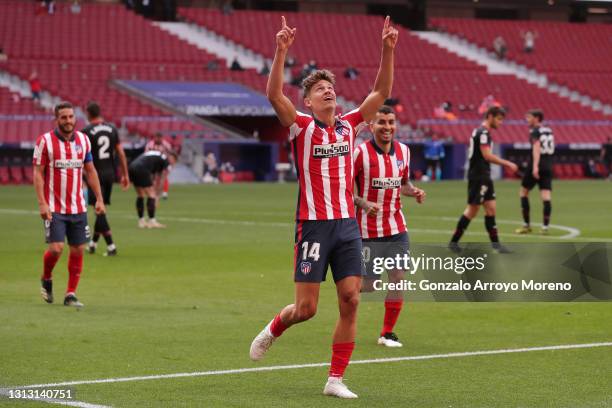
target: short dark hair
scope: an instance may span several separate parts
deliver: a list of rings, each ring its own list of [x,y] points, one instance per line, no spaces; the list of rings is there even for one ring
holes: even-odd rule
[[[314,71],[306,77],[303,80],[301,84],[304,92],[304,96],[307,97],[309,94],[312,87],[321,80],[325,80],[329,82],[333,85],[335,85],[335,76],[332,72],[328,70],[323,69]]]
[[[69,102],[63,101],[65,102],[61,102],[56,105],[55,104],[54,111],[55,117],[58,117],[60,110],[65,109],[74,109],[72,104]]]
[[[386,105],[382,105],[378,110],[377,112],[379,113],[386,114],[394,114],[395,116],[395,112],[394,109],[390,106]]]
[[[490,116],[497,117],[497,116],[501,116],[505,117],[506,113],[506,112],[502,107],[498,106],[492,106],[487,109],[485,116],[486,119]]]
[[[532,116],[536,117],[541,122],[542,122],[544,118],[543,111],[540,109],[532,109],[527,112],[527,113]]]
[[[94,101],[89,101],[86,107],[86,110],[90,118],[95,118],[99,117],[101,113],[101,109],[98,103]]]

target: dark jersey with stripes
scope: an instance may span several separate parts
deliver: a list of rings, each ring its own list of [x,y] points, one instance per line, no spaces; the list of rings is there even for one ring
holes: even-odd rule
[[[551,171],[553,166],[553,157],[555,150],[554,136],[552,131],[547,125],[531,128],[530,133],[531,153],[529,159],[529,169],[533,168],[533,146],[534,142],[539,141],[540,143],[540,155],[539,170],[546,170]]]
[[[168,157],[164,154],[158,151],[153,150],[144,153],[139,156],[130,163],[129,167],[133,169],[144,170],[150,174],[160,173],[168,167],[169,165]]]
[[[112,124],[105,122],[97,124],[90,124],[81,131],[86,134],[91,143],[93,161],[100,178],[114,178],[115,174],[115,156],[116,148],[119,143],[119,136],[116,128]]]
[[[486,161],[481,152],[480,147],[486,145],[492,148],[493,144],[491,137],[487,128],[483,126],[481,126],[473,130],[471,138],[468,153],[469,157],[469,162],[468,179],[485,179],[490,178],[490,163]]]

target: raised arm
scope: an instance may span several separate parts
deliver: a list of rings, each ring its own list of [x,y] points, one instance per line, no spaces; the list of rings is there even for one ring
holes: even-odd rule
[[[382,35],[382,54],[379,69],[376,78],[373,90],[366,98],[359,108],[359,110],[366,122],[373,120],[377,111],[384,102],[391,94],[393,79],[394,51],[398,38],[398,30],[390,25],[390,18],[388,15],[385,20]]]
[[[296,29],[288,27],[284,15],[281,18],[281,29],[276,35],[276,49],[267,83],[266,92],[267,96],[275,111],[280,122],[283,126],[287,127],[293,124],[297,116],[296,108],[290,100],[283,93],[283,75],[286,56],[289,48],[294,41]]]

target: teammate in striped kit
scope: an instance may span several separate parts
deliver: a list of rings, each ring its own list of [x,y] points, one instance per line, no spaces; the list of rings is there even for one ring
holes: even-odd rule
[[[154,137],[145,146],[145,152],[152,151],[157,151],[168,156],[173,152],[172,145],[168,141],[163,139],[163,133],[157,132]],[[157,197],[161,196],[164,200],[168,198],[169,186],[169,178],[167,177],[162,180],[160,176],[161,175],[157,175],[153,185],[158,186],[157,190],[162,189],[161,191],[157,191]],[[168,171],[172,170],[169,167]]]
[[[342,381],[345,369],[349,362],[354,346],[362,269],[361,254],[361,241],[353,204],[353,170],[352,153],[355,136],[360,126],[373,119],[378,109],[390,95],[393,78],[393,54],[399,32],[390,25],[388,16],[385,21],[382,36],[382,56],[374,88],[359,108],[336,117],[336,98],[333,74],[326,70],[315,71],[303,80],[304,104],[312,112],[308,114],[297,112],[293,104],[283,93],[283,67],[288,50],[295,38],[296,28],[288,27],[283,15],[281,29],[276,36],[277,47],[267,86],[267,95],[282,125],[289,128],[289,135],[299,177],[299,184],[294,261],[295,302],[283,308],[251,343],[250,358],[259,361],[275,340],[290,326],[310,319],[316,312],[320,286],[330,265],[336,286],[340,314],[333,337],[331,366],[323,394],[343,398],[358,398]]]
[[[424,191],[412,185],[409,180],[410,164],[410,151],[408,146],[395,140],[396,120],[395,112],[389,106],[382,106],[376,115],[376,119],[369,125],[374,138],[358,146],[354,151],[355,180],[357,187],[355,202],[358,206],[357,215],[364,246],[371,249],[370,256],[394,257],[398,254],[402,255],[409,250],[409,239],[404,216],[402,210],[401,195],[414,197],[419,204],[423,202],[426,195]],[[403,291],[397,291],[388,291],[385,301],[385,312],[382,330],[377,344],[389,347],[403,347],[393,330],[403,306]],[[362,291],[368,292],[373,290],[373,283],[378,277],[367,274],[362,283]],[[389,282],[400,282],[404,277],[404,270],[389,271]]]
[[[39,212],[44,221],[46,241],[49,247],[44,255],[41,295],[47,303],[53,303],[52,278],[52,271],[62,253],[66,237],[70,248],[68,264],[69,277],[67,289],[64,300],[64,305],[82,307],[75,294],[80,278],[83,262],[83,254],[89,235],[89,229],[87,223],[87,208],[82,189],[83,168],[88,183],[96,198],[95,211],[98,215],[106,213],[98,177],[91,154],[91,144],[86,135],[75,130],[76,121],[72,105],[64,102],[57,105],[54,110],[57,124],[57,128],[40,136],[36,142],[33,157],[34,177],[33,181],[39,205]]]

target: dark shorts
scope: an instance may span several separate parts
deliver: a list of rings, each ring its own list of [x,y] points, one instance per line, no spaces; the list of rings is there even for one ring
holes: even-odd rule
[[[86,243],[90,237],[90,233],[87,218],[87,213],[73,214],[68,215],[66,214],[52,213],[52,221],[44,220],[45,236],[46,243],[64,242],[67,237],[69,245],[80,245]]]
[[[553,177],[552,170],[539,170],[539,179],[535,179],[532,174],[532,169],[528,168],[525,173],[522,179],[521,186],[529,190],[533,189],[537,184],[540,190],[552,190],[552,179]]]
[[[440,161],[440,159],[426,159],[426,164],[427,168],[432,167],[436,167],[439,165]]]
[[[137,167],[129,167],[129,173],[130,179],[134,186],[137,187],[144,188],[151,187],[153,184],[152,176],[150,172],[143,168]]]
[[[409,253],[410,244],[409,243],[409,237],[407,231],[394,235],[378,238],[364,239],[362,240],[363,250],[363,259],[365,267],[365,279],[378,279],[381,275],[373,272],[374,260],[377,258],[396,258],[399,254],[400,258]]]
[[[479,205],[486,201],[495,200],[495,192],[493,183],[492,179],[488,178],[482,179],[468,179],[468,196],[467,203],[471,205]]]
[[[343,219],[319,221],[297,221],[296,226],[296,235],[294,253],[294,282],[303,282],[319,283],[325,280],[328,266],[331,266],[334,281],[337,282],[348,276],[362,276],[362,243],[359,229],[356,219],[352,218]]]
[[[104,204],[110,205],[111,201],[111,197],[113,184],[114,181],[113,178],[105,177],[100,177],[100,186]],[[89,205],[95,205],[96,199],[95,195],[91,189],[89,189],[88,194],[88,201]]]

